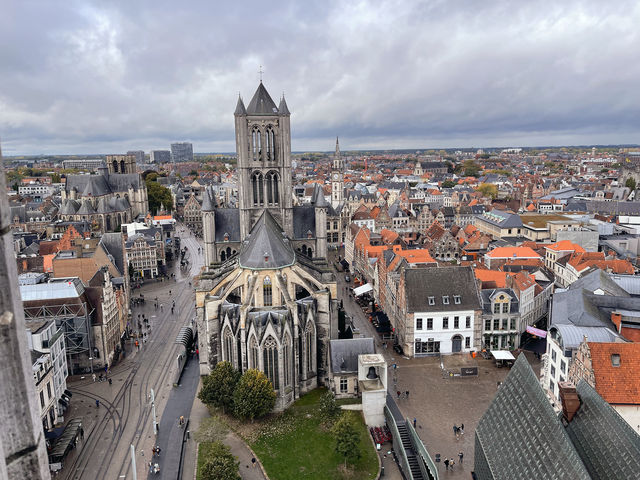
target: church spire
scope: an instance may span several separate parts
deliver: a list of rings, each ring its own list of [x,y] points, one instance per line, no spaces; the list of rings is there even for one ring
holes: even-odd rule
[[[288,107],[285,100],[284,93],[283,94],[281,98],[278,110],[281,115],[290,115],[290,110],[289,112]]]
[[[336,143],[335,154],[336,156],[340,156],[340,152],[339,141],[338,136],[336,136]]]
[[[236,108],[234,114],[237,115],[245,115],[248,113],[247,112],[240,94],[239,93]]]

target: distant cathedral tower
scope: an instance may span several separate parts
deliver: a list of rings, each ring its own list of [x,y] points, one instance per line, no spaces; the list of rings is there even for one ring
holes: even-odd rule
[[[331,204],[334,209],[337,209],[339,205],[343,203],[344,185],[344,178],[343,174],[344,170],[344,162],[342,159],[340,151],[338,138],[336,138],[336,144],[332,167],[331,182],[332,180],[332,193]]]
[[[290,114],[283,95],[277,107],[261,82],[247,108],[239,96],[235,112],[236,147],[238,158],[240,224],[240,237],[245,238],[263,211],[267,209],[283,228],[288,237],[293,237],[293,198],[292,194]]]

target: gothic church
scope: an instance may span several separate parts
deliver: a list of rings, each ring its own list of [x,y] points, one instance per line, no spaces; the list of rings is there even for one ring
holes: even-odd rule
[[[336,295],[336,280],[326,261],[327,253],[326,223],[329,204],[318,187],[310,205],[296,206],[293,201],[291,166],[290,114],[283,95],[277,107],[261,81],[246,109],[241,97],[236,101],[235,122],[239,185],[239,208],[218,208],[212,190],[205,191],[202,209],[206,267],[196,289],[196,312],[199,332],[200,372],[205,376],[218,361],[228,361],[241,371],[251,368],[262,370],[270,380],[277,394],[276,409],[281,410],[293,403],[299,396],[323,383],[328,373],[328,342],[331,337]]]

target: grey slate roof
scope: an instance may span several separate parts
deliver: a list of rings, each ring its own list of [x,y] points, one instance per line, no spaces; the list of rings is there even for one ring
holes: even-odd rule
[[[241,241],[240,234],[240,228],[239,209],[235,208],[217,208],[214,210],[215,226],[215,242],[223,242],[225,233],[229,233],[229,241],[237,242]]]
[[[239,96],[234,114],[237,115],[246,115],[247,112],[241,97]]]
[[[213,211],[216,206],[215,198],[214,193],[211,187],[206,187],[204,190],[201,211]]]
[[[75,188],[78,193],[83,196],[91,195],[95,197],[117,192],[126,192],[131,185],[135,190],[141,187],[141,182],[140,175],[134,174],[74,175],[68,175],[65,187],[66,192],[69,192]]]
[[[375,346],[373,338],[353,338],[351,339],[338,339],[330,340],[330,347],[331,369],[334,374],[358,372],[358,355],[375,353]]]
[[[511,297],[510,304],[510,309],[509,314],[517,314],[519,311],[519,302],[518,298],[515,293],[511,288],[500,288],[496,289],[485,289],[480,291],[483,307],[483,313],[487,314],[491,314],[493,313],[491,305],[491,301],[499,294],[503,292]]]
[[[494,209],[484,213],[480,218],[488,223],[495,225],[501,228],[519,228],[523,226],[522,222],[519,216],[516,214],[499,210],[498,209]]]
[[[293,207],[293,223],[294,239],[307,239],[307,232],[311,232],[312,237],[315,237],[316,233],[315,226],[315,207],[302,205],[304,206],[297,206]]]
[[[290,112],[286,103],[284,95],[283,95],[280,101],[280,103],[278,109],[280,114],[283,115],[290,115]]]
[[[295,262],[295,253],[284,233],[282,229],[277,223],[269,211],[265,209],[261,216],[253,227],[248,238],[242,245],[239,255],[239,265],[245,268],[256,269],[273,269],[280,268],[291,265]]]
[[[540,386],[537,378],[523,354],[519,356],[507,377],[500,387],[489,407],[480,420],[475,432],[475,471],[478,479],[520,479],[587,480],[591,478],[566,432]]]
[[[623,480],[637,479],[640,475],[640,437],[631,427],[588,383],[583,380],[577,385],[577,392],[581,401],[581,406],[566,429],[573,444],[593,479],[608,479],[613,478]]]
[[[475,278],[472,268],[468,266],[458,267],[430,267],[405,270],[405,290],[408,312],[428,312],[445,311],[480,310],[480,301],[476,286]],[[427,300],[430,296],[434,297],[435,304],[430,306]],[[455,304],[454,295],[460,295],[460,304]],[[449,304],[444,304],[443,296],[449,296]]]
[[[261,81],[256,91],[247,108],[247,114],[252,115],[273,115],[279,113],[277,107],[264,86]]]
[[[122,233],[106,233],[102,235],[100,242],[107,252],[107,253],[113,257],[115,266],[117,267],[121,274],[125,274],[126,272],[122,239]]]
[[[314,186],[314,191],[312,195],[311,204],[317,207],[326,207],[330,205],[326,200],[322,187],[316,183]]]

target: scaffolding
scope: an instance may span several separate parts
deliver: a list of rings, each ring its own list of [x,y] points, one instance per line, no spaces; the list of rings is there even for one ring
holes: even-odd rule
[[[81,357],[87,354],[87,360],[92,359],[92,338],[91,319],[94,309],[85,302],[69,303],[50,305],[24,306],[25,321],[37,321],[53,319],[58,327],[62,327],[64,334],[68,368],[74,373],[82,373],[75,371],[77,366],[82,369]]]

